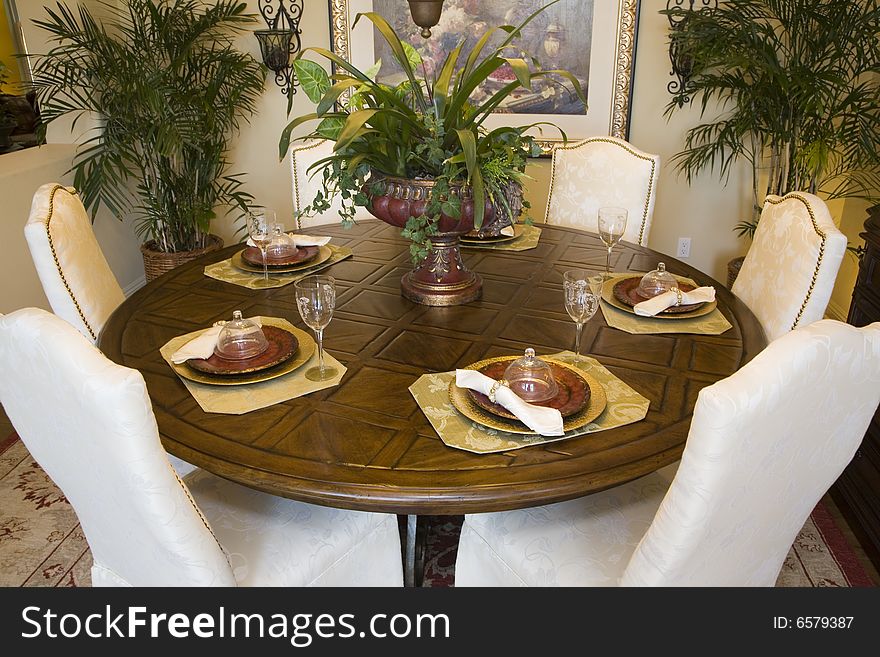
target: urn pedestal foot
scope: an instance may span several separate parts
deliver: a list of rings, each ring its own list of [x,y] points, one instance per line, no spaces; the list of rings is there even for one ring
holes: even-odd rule
[[[480,276],[468,270],[461,260],[459,236],[438,235],[431,238],[432,248],[427,258],[419,267],[403,276],[401,280],[401,292],[404,297],[416,303],[431,306],[444,306],[461,305],[480,298],[482,294],[482,280]]]

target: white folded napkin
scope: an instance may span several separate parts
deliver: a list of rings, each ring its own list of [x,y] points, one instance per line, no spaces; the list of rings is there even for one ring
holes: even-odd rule
[[[213,353],[218,341],[219,336],[225,322],[218,322],[182,346],[171,355],[172,363],[179,364],[191,359],[208,359]],[[248,318],[259,326],[263,326],[259,317]]]
[[[708,286],[704,287],[699,287],[689,292],[680,292],[680,300],[679,295],[675,290],[671,290],[639,303],[634,306],[634,311],[637,315],[644,316],[653,316],[666,309],[678,305],[685,305],[715,301],[715,291],[714,287]]]
[[[495,401],[512,413],[529,428],[544,436],[560,436],[564,434],[562,417],[559,411],[553,408],[537,406],[524,401],[506,386],[498,385],[495,391]],[[477,371],[456,369],[456,385],[463,388],[468,388],[489,395],[494,385],[499,382]]]
[[[515,230],[514,226],[505,226],[500,232],[501,235],[508,236],[514,236],[515,234]]]
[[[292,233],[287,234],[292,237],[296,247],[323,246],[329,243],[333,239],[329,236],[314,236]],[[257,246],[249,237],[246,244],[249,246]]]

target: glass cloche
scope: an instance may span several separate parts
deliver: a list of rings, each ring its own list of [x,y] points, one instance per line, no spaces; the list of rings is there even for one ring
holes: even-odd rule
[[[649,272],[643,276],[637,289],[638,294],[646,299],[654,297],[670,290],[678,288],[678,281],[673,275],[666,271],[665,263],[660,262],[655,270]]]
[[[269,260],[279,260],[286,259],[296,254],[297,247],[293,237],[286,233],[280,225],[276,225],[273,229],[273,234],[266,248],[267,256]]]
[[[241,311],[237,310],[233,314],[233,319],[224,323],[219,335],[215,353],[223,358],[237,360],[254,357],[264,352],[269,345],[264,333],[258,324],[242,317]]]
[[[558,391],[558,387],[548,363],[537,357],[533,348],[527,348],[523,357],[517,359],[510,363],[505,372],[504,379],[508,382],[509,388],[513,391],[522,399],[528,402],[541,402],[555,397]]]

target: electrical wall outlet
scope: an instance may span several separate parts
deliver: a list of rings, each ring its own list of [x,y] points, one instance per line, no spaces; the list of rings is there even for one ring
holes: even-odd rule
[[[687,237],[680,237],[678,240],[678,244],[677,248],[676,257],[683,258],[687,258],[690,256],[691,244],[691,238]]]

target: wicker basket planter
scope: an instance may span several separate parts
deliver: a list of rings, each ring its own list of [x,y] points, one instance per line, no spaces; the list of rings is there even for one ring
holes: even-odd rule
[[[745,256],[740,256],[729,261],[728,268],[727,285],[728,289],[732,288],[741,268],[745,258]]]
[[[155,250],[155,242],[151,241],[142,244],[140,248],[143,256],[146,279],[149,282],[180,265],[199,257],[207,253],[219,250],[223,247],[223,241],[219,236],[211,234],[205,247],[189,251],[175,252],[164,252]]]

